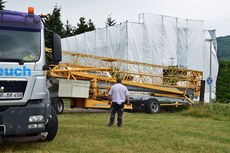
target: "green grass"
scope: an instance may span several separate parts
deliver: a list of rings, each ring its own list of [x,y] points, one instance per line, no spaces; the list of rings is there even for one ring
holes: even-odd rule
[[[115,124],[112,128],[108,128],[107,126],[109,118],[109,113],[64,113],[63,115],[59,115],[59,129],[57,137],[51,142],[27,143],[0,145],[0,152],[29,152],[27,153],[36,152],[78,152],[89,153],[106,152],[104,153],[113,152],[131,153],[136,152],[160,152],[164,153],[176,152],[174,153],[183,152],[205,153],[212,152],[230,152],[230,120],[228,114],[223,116],[217,120],[212,116],[198,116],[200,110],[193,111],[195,113],[189,113],[195,108],[191,108],[182,112],[176,113],[145,114],[143,113],[124,113],[124,117],[123,119],[124,123],[122,128],[117,128]]]
[[[64,103],[65,108],[66,107],[70,107],[71,103],[71,100],[69,99],[62,98],[64,99],[62,99]]]
[[[187,111],[183,111],[181,114],[186,116],[201,117],[205,117],[221,120],[221,119],[225,119],[230,117],[230,104],[217,103],[213,103],[212,105],[212,109],[210,112],[209,105],[207,102],[205,105],[204,103],[204,107],[199,107],[199,105],[197,105],[190,107]]]

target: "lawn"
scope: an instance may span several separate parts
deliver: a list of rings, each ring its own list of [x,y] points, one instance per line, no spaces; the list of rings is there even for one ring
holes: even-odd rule
[[[59,129],[57,137],[51,142],[25,143],[21,143],[4,145],[0,145],[0,152],[29,152],[27,153],[36,152],[82,152],[89,153],[106,152],[104,153],[113,152],[131,153],[136,152],[163,152],[161,153],[180,152],[200,152],[204,153],[211,152],[230,152],[230,120],[228,116],[223,118],[201,117],[195,117],[187,116],[183,113],[165,113],[156,114],[134,113],[126,113],[124,115],[124,123],[122,128],[118,128],[115,124],[112,128],[107,127],[109,117],[109,113],[65,113],[59,116]]]

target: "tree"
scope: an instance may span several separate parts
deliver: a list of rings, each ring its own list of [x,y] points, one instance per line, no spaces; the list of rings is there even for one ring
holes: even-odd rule
[[[67,19],[65,26],[65,35],[64,33],[65,37],[72,36],[74,35],[74,27],[71,25],[70,25],[68,20]]]
[[[79,22],[78,24],[77,22],[77,27],[74,33],[74,34],[78,34],[76,35],[86,32],[88,29],[88,24],[86,22],[84,17],[80,17]]]
[[[91,19],[89,19],[88,24],[88,26],[87,31],[91,31],[95,30],[95,26]]]
[[[6,1],[0,0],[0,10],[4,10],[5,6],[4,3],[5,5]]]
[[[63,24],[61,20],[61,8],[56,5],[53,10],[52,14],[48,14],[44,20],[43,19],[44,25],[44,26],[50,30],[51,30],[56,33],[60,35],[62,37],[64,37],[64,28]]]
[[[230,50],[229,52],[230,48],[230,36],[226,36],[222,37],[218,37],[217,39],[217,43],[218,47],[217,46],[218,51],[217,54],[219,60],[230,60]]]
[[[62,37],[64,37],[64,29],[63,24],[61,20],[61,8],[56,5],[55,4],[54,10],[53,8],[52,14],[47,14],[43,20],[44,25],[47,29],[52,31],[56,33]],[[47,32],[45,32],[45,45],[46,47],[51,48],[52,46],[51,33]]]
[[[113,18],[109,15],[107,17],[106,23],[106,27],[113,26],[117,23],[116,22],[115,19],[111,19]]]
[[[216,97],[218,102],[224,102],[228,101],[229,103],[230,99],[230,78],[229,80],[230,76],[230,61],[225,60],[221,60],[220,62],[219,60],[219,70],[216,86]]]
[[[90,18],[88,22],[84,21],[86,20],[85,17],[80,17],[79,22],[78,24],[77,22],[77,27],[75,31],[74,30],[74,34],[78,35],[79,34],[90,31],[95,30],[95,25]]]

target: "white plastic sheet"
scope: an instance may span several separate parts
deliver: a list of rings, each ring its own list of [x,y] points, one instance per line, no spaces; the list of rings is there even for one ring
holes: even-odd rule
[[[177,19],[177,37],[178,35],[177,40],[177,57],[178,67],[183,68],[187,68],[188,66],[187,62],[188,60],[188,44],[187,46],[188,40],[187,38],[188,34],[188,25],[187,20],[182,19],[178,18]]]
[[[203,38],[203,23],[202,21],[188,20],[188,38],[187,36],[188,42],[187,46],[188,44],[187,52],[188,50],[187,57],[187,68],[189,69],[202,71],[203,69]]]
[[[162,55],[163,49],[163,36],[162,38],[163,32],[163,28],[162,30],[163,24],[163,17],[164,16],[143,14],[142,16],[143,18],[143,25],[144,29],[143,36],[144,34],[143,50],[144,55],[143,58],[144,58],[143,62],[155,64],[160,65],[162,65],[164,60]]]
[[[209,75],[210,49],[210,43],[205,40],[212,37],[209,32],[203,30],[203,21],[197,20],[191,20],[159,15],[147,14],[145,13],[138,16],[140,22],[126,22],[110,27],[98,29],[78,35],[62,39],[62,48],[63,50],[87,54],[121,59],[155,64],[169,66],[176,66],[189,69],[203,71],[204,77],[205,80]],[[214,81],[213,90],[213,97],[215,94],[215,87],[218,71],[218,62],[215,49],[216,48],[212,47],[212,74]],[[205,101],[208,101],[208,88],[206,84]],[[63,61],[64,62],[69,60],[64,58]],[[215,40],[212,45],[215,45]]]
[[[135,61],[137,61],[148,62],[144,60],[143,43],[143,24],[137,23],[128,23],[128,60]]]

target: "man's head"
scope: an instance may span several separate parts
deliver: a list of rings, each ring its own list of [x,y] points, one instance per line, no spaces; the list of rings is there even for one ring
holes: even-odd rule
[[[122,81],[119,77],[117,80],[117,83],[122,83]]]

